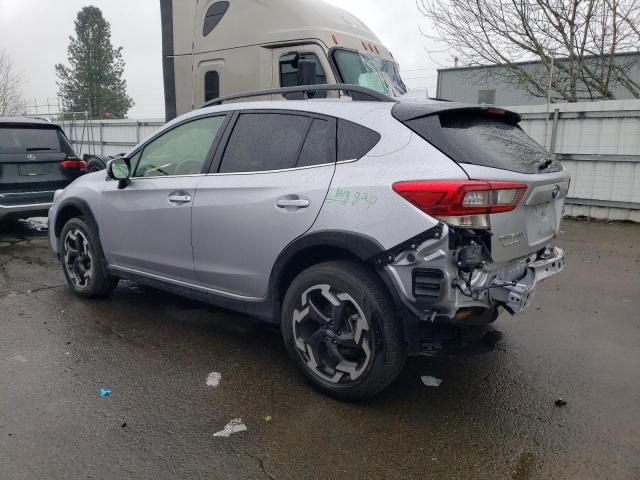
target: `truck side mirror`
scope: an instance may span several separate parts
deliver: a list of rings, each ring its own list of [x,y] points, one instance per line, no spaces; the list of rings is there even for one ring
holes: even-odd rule
[[[316,62],[312,60],[302,59],[298,59],[298,85],[312,85],[316,84]]]

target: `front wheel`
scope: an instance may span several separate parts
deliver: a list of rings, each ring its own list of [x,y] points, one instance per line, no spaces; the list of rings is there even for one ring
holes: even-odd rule
[[[105,296],[112,292],[117,287],[118,279],[109,276],[106,271],[103,253],[98,237],[93,226],[82,218],[73,218],[66,223],[62,230],[60,241],[60,257],[67,282],[77,295],[90,298]]]
[[[319,390],[331,396],[344,400],[359,400],[373,396],[393,382],[403,367],[406,357],[406,351],[399,322],[389,295],[381,281],[376,275],[365,267],[354,262],[332,261],[313,266],[300,274],[292,283],[287,292],[283,303],[281,329],[287,349],[297,365]]]

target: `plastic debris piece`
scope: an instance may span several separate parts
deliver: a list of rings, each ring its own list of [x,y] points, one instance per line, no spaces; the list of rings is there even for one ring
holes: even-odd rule
[[[125,422],[121,424],[121,428],[126,428],[127,426],[127,422]]]
[[[25,219],[20,219],[19,222],[24,224],[28,227],[39,232],[42,232],[48,230],[48,217],[32,217]]]
[[[265,418],[265,422],[266,421],[268,422],[272,420],[272,417],[270,416],[266,416]]]
[[[17,354],[11,358],[16,361],[24,364],[29,362],[28,361],[27,359],[24,355],[18,354]]]
[[[442,380],[435,377],[429,376],[422,376],[421,378],[422,382],[425,386],[436,387],[440,386],[442,382]]]
[[[212,387],[217,387],[219,384],[222,376],[221,373],[217,372],[213,372],[208,375],[206,382],[206,385]]]
[[[556,402],[554,402],[557,407],[562,407],[567,405],[567,401],[561,397],[559,397],[559,398],[554,401]]]
[[[99,393],[101,397],[107,397],[111,395],[112,391],[111,389],[107,388],[100,388]]]
[[[218,432],[214,433],[213,437],[229,437],[231,434],[241,432],[247,430],[247,426],[243,423],[241,418],[237,418],[232,420],[226,425],[224,429]]]

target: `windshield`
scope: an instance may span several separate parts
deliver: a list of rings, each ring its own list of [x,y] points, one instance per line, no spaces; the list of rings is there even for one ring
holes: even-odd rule
[[[336,64],[343,82],[344,83],[366,87],[387,95],[398,96],[405,94],[407,89],[399,74],[395,63],[368,52],[360,52],[344,50],[336,50],[333,55]]]

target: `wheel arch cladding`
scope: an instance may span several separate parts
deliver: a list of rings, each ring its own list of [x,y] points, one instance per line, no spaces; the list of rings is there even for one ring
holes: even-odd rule
[[[65,225],[70,219],[78,217],[83,217],[89,220],[96,229],[97,233],[99,228],[95,218],[88,204],[84,200],[78,199],[69,199],[64,201],[58,209],[55,220],[54,231],[57,238],[59,238]]]

